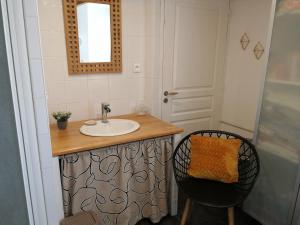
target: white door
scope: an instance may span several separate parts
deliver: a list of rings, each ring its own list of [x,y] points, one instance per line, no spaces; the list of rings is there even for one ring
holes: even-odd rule
[[[189,133],[196,130],[218,128],[220,120],[223,88],[223,71],[226,40],[228,10],[229,6],[229,0],[165,0],[164,46],[163,79],[162,114],[163,119],[185,129],[185,134]]]

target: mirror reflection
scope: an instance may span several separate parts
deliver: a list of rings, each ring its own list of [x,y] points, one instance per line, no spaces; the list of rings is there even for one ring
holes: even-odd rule
[[[110,8],[110,4],[90,3],[83,3],[78,5],[77,6],[78,29],[79,39],[80,61],[82,63],[111,62],[111,27]]]

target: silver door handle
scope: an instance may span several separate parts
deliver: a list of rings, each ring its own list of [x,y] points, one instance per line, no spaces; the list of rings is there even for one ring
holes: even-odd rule
[[[172,92],[165,91],[164,94],[164,96],[173,96],[179,94],[179,93],[174,91]]]

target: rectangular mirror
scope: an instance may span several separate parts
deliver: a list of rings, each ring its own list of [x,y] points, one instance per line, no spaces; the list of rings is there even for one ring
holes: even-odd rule
[[[110,9],[110,4],[90,3],[85,3],[77,5],[78,30],[79,42],[80,58],[80,62],[82,63],[89,62],[87,63],[104,62],[111,62],[111,48]]]
[[[121,72],[122,68],[121,34],[121,11],[120,0],[64,0],[64,10],[65,30],[69,73],[72,74],[98,73]]]

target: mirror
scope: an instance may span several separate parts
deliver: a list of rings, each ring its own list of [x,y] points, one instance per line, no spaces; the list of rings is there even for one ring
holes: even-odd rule
[[[78,30],[79,42],[80,62],[111,62],[111,44],[110,9],[110,4],[88,3],[84,3],[77,6]]]
[[[66,40],[69,74],[99,73],[120,72],[122,71],[121,33],[121,11],[120,0],[64,0],[64,15]]]

